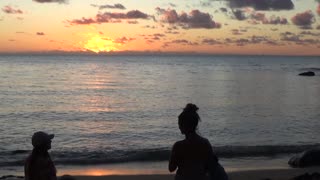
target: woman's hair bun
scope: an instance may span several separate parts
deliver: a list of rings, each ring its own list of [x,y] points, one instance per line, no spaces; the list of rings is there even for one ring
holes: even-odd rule
[[[184,112],[190,112],[194,113],[197,112],[198,108],[199,109],[195,104],[189,103],[188,103],[184,109]]]

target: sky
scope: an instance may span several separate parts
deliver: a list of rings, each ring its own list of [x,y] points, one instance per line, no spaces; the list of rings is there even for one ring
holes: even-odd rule
[[[167,52],[225,54],[281,55],[320,55],[320,0],[202,0],[198,1],[190,0],[179,0],[173,1],[165,0],[38,0],[0,0],[0,53],[39,52],[56,51],[77,52],[81,51],[98,53],[119,52]]]

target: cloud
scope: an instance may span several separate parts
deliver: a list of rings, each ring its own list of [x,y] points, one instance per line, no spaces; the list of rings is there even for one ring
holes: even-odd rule
[[[122,19],[127,19],[129,24],[130,23],[132,24],[136,24],[138,23],[132,20],[137,19],[149,19],[153,17],[149,15],[142,12],[138,10],[133,10],[126,13],[109,12],[101,13],[97,14],[95,18],[86,18],[82,17],[81,19],[75,19],[70,21],[66,21],[72,24],[83,25],[93,24],[98,23],[98,24],[103,23],[120,23]]]
[[[303,31],[299,33],[301,34],[299,35],[303,36],[307,36],[320,37],[320,33],[316,33],[309,31]]]
[[[44,36],[46,34],[43,32],[37,32],[36,35],[40,36]]]
[[[130,24],[137,24],[140,23],[136,20],[128,20],[127,23]]]
[[[19,9],[15,9],[10,6],[4,6],[2,9],[3,12],[9,14],[23,14],[23,11]]]
[[[154,35],[153,33],[153,36],[158,37],[165,37],[167,35],[159,33],[155,33]]]
[[[126,13],[124,13],[106,12],[102,14],[98,14],[97,16],[97,20],[100,21],[108,20],[113,19],[148,19],[150,16],[138,10],[133,10]]]
[[[272,25],[282,24],[280,25],[288,24],[288,20],[285,18],[273,15],[268,19],[266,18],[261,22],[264,24],[274,24]]]
[[[91,6],[96,7],[98,7],[100,10],[105,9],[119,9],[123,10],[126,9],[125,6],[124,6],[121,4],[118,3],[113,5],[107,5],[109,4],[105,5],[99,5],[91,4]]]
[[[136,39],[134,38],[120,37],[122,38],[118,38],[113,41],[114,43],[123,44],[127,43]]]
[[[194,45],[200,45],[196,42],[192,42],[188,40],[184,39],[175,39],[177,40],[173,40],[169,43],[177,44],[186,45],[196,46]]]
[[[159,33],[155,33],[153,34],[147,35],[143,35],[144,39],[149,43],[153,43],[154,41],[158,41],[164,38],[165,38],[166,35],[164,34]]]
[[[220,11],[225,13],[229,11],[227,10],[229,9],[222,7],[221,6]]]
[[[303,28],[309,28],[315,21],[313,13],[309,10],[310,11],[306,11],[302,13],[299,13],[292,17],[291,20],[293,23],[294,24]]]
[[[162,9],[158,7],[156,10],[161,16],[161,21],[167,23],[171,24],[175,24],[184,28],[184,29],[199,28],[211,29],[216,28],[220,28],[222,24],[214,22],[210,14],[201,12],[202,11],[197,10],[193,10],[188,14],[184,12],[183,11],[180,15],[174,10],[169,9],[167,10]]]
[[[202,40],[202,44],[205,45],[218,45],[222,44],[222,43],[214,39],[210,38],[206,38]]]
[[[165,31],[166,34],[180,34],[180,32],[178,31],[174,31],[168,30],[170,31]]]
[[[252,7],[257,10],[290,10],[294,8],[294,5],[292,1],[290,0],[226,0],[229,2],[229,6],[233,8]]]
[[[235,9],[237,10],[232,10],[232,12],[234,16],[236,19],[241,21],[247,19],[248,17],[245,11],[246,10],[239,9]]]
[[[121,14],[119,17],[121,19],[148,19],[150,16],[138,10],[133,10],[128,12],[123,16],[125,17],[121,17]],[[110,15],[114,15],[114,17],[111,16],[111,18],[118,18],[117,14],[118,15],[120,13],[112,14],[114,13],[109,13]]]
[[[281,45],[277,41],[266,36],[262,36],[254,35],[246,38],[225,38],[224,40],[220,41],[221,44],[227,45],[244,46],[250,45],[263,44],[274,46],[276,46]],[[217,43],[219,43],[219,42],[218,40]],[[215,45],[217,44],[212,44]]]
[[[169,3],[169,6],[174,7],[178,6],[177,5],[173,3]]]
[[[176,39],[168,42],[164,42],[162,46],[164,48],[168,47],[173,44],[176,44],[186,46],[197,46],[200,44],[197,42],[193,42],[186,39]]]
[[[252,24],[261,24],[259,23],[266,24],[271,24],[275,25],[282,24],[280,25],[288,24],[288,20],[285,18],[273,15],[268,18],[265,14],[266,13],[258,12],[246,9],[237,9],[232,11],[234,15],[237,20],[244,20],[248,19],[252,20],[249,22]]]
[[[231,31],[233,35],[241,35],[243,34],[239,31],[241,30],[236,29],[232,29]]]
[[[212,7],[212,5],[211,1],[200,1],[200,6],[203,7]]]
[[[94,19],[90,18],[86,18],[82,17],[81,19],[75,19],[71,21],[68,21],[72,24],[84,25],[89,24],[96,23],[96,21]]]
[[[316,34],[310,33],[308,31],[304,31],[299,34],[297,34],[290,32],[281,33],[280,36],[281,36],[281,40],[290,43],[294,43],[298,45],[313,45],[320,44],[320,40],[317,38],[303,38],[305,34],[313,36]]]
[[[67,0],[32,0],[39,3],[67,3]]]
[[[121,20],[122,19],[149,19],[150,17],[150,16],[138,10],[133,10],[126,13],[107,12],[106,12],[102,14],[97,14],[96,18],[96,22],[100,23],[104,23],[109,22],[113,19]]]
[[[156,29],[156,26],[153,26],[147,25],[142,28]]]
[[[251,14],[251,18],[258,21],[265,21],[267,19],[264,13],[259,12],[255,12]]]

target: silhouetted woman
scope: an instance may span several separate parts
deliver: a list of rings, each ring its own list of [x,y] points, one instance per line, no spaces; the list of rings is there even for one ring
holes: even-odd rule
[[[173,172],[177,169],[175,180],[202,180],[206,179],[207,175],[210,174],[212,180],[214,176],[213,173],[216,171],[218,166],[219,166],[224,170],[218,163],[218,160],[212,149],[210,142],[206,139],[197,134],[196,130],[199,122],[200,118],[197,112],[199,108],[193,104],[187,104],[183,111],[178,118],[178,123],[181,133],[185,135],[185,139],[181,141],[176,142],[173,146],[169,163],[169,171]],[[218,177],[217,179],[224,179]]]
[[[57,180],[56,173],[56,169],[54,164],[49,155],[48,150],[51,149],[51,142],[54,137],[54,135],[45,133],[45,132],[40,131],[35,133],[34,133],[32,137],[32,144],[34,148],[33,148],[32,152],[27,159],[25,165],[25,180]]]

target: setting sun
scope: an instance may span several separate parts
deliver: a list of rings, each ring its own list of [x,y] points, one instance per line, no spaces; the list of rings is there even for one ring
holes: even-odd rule
[[[115,44],[112,39],[108,38],[103,38],[97,35],[88,40],[84,46],[84,49],[92,51],[96,53],[103,52],[108,52],[118,50],[115,46]]]

